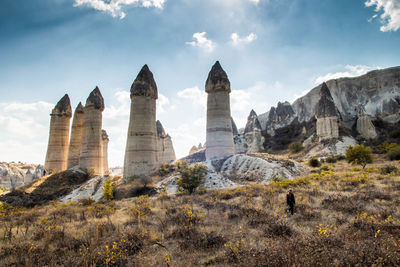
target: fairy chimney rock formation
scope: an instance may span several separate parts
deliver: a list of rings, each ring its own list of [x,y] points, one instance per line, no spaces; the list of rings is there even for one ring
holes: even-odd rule
[[[68,162],[67,167],[68,169],[73,167],[79,165],[79,161],[81,148],[82,136],[83,127],[84,115],[84,108],[81,102],[79,102],[79,103],[75,110],[71,129],[71,134],[69,147],[68,158]]]
[[[103,166],[104,174],[109,174],[108,157],[108,148],[109,138],[107,132],[104,130],[102,130],[102,150],[103,162]]]
[[[48,171],[61,171],[66,170],[67,166],[68,152],[69,140],[70,120],[72,116],[72,111],[70,101],[68,94],[65,94],[63,98],[57,103],[55,107],[50,114],[51,118],[50,123],[49,138],[48,145],[45,162],[44,168]]]
[[[128,130],[127,141],[124,164],[124,172],[123,176],[125,181],[134,175],[139,176],[149,175],[156,172],[159,164],[158,157],[158,151],[156,121],[156,100],[158,97],[158,90],[152,73],[149,69],[147,65],[144,65],[131,86],[131,105],[130,118]]]
[[[368,139],[374,139],[378,137],[375,127],[372,122],[371,117],[367,114],[365,112],[364,108],[360,105],[357,109],[357,113],[358,115],[356,127],[357,131],[363,138]]]
[[[103,160],[103,150],[102,146],[103,142],[102,137],[102,113],[104,110],[104,100],[98,87],[96,87],[90,94],[87,99],[86,104],[84,108],[84,118],[82,134],[81,150],[80,155],[79,164],[81,168],[88,170],[93,169],[96,175],[104,175]]]
[[[255,111],[251,110],[250,114],[249,114],[247,122],[244,133],[245,142],[247,145],[247,149],[246,153],[254,153],[261,152],[263,149],[264,138],[261,133],[261,125],[258,119],[258,117]]]
[[[164,128],[159,120],[157,120],[156,124],[158,140],[157,138],[158,160],[159,164],[172,162],[176,160],[176,157],[171,137],[165,132]]]
[[[230,82],[226,73],[222,68],[219,62],[217,61],[212,68],[208,76],[205,87],[205,90],[207,94],[207,119],[206,142],[206,159],[229,156],[234,154],[234,148],[232,128],[232,122],[230,108],[230,99],[229,95],[231,91]]]
[[[339,114],[332,97],[328,87],[324,81],[321,87],[320,94],[320,98],[317,104],[316,113],[317,123],[316,127],[317,135],[320,141],[328,139],[337,138],[339,137],[339,127],[338,122],[339,118]]]

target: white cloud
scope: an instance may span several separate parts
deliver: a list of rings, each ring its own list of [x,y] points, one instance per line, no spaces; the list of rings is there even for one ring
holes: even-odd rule
[[[74,6],[88,6],[96,10],[103,11],[109,13],[114,17],[118,17],[122,20],[126,15],[126,13],[122,11],[124,5],[125,6],[132,5],[144,7],[148,8],[153,7],[157,8],[162,9],[166,1],[167,0],[75,0]]]
[[[50,121],[50,113],[55,104],[39,101],[41,102],[27,103],[12,102],[8,103],[0,103],[0,157],[0,161],[19,161],[33,163],[43,163],[45,156],[48,137],[48,125]]]
[[[179,98],[186,99],[191,101],[193,105],[200,106],[206,109],[206,103],[207,95],[205,91],[204,90],[200,90],[198,86],[196,86],[192,88],[187,88],[180,91],[177,94]]]
[[[203,49],[208,52],[212,52],[215,48],[216,47],[215,43],[211,40],[210,40],[205,37],[206,33],[207,32],[196,32],[198,33],[194,33],[193,36],[194,41],[188,42],[185,43],[194,47],[199,47]]]
[[[257,4],[261,1],[259,0],[248,0],[251,2]]]
[[[382,24],[383,24],[380,28],[381,32],[396,31],[400,29],[400,0],[367,0],[364,4],[368,7],[375,6],[375,12],[378,13],[383,12],[380,16]],[[370,21],[377,16],[378,15],[374,15]]]
[[[356,66],[350,65],[346,65],[345,67],[346,71],[334,73],[329,73],[325,75],[317,77],[315,80],[315,84],[319,84],[325,81],[332,80],[330,79],[335,79],[345,77],[354,77],[363,75],[372,70],[376,69],[380,69],[380,67],[374,67],[362,65],[354,65]]]
[[[252,32],[249,35],[242,38],[236,33],[232,33],[231,36],[232,41],[233,45],[246,44],[250,43],[257,39],[257,35]]]

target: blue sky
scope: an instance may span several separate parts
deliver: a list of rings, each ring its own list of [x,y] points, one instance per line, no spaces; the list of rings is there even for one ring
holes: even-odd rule
[[[369,70],[400,65],[400,0],[30,0],[3,0],[0,12],[0,137],[0,161],[19,161],[40,163],[44,161],[47,143],[50,109],[67,92],[70,96],[74,108],[80,101],[84,102],[92,89],[98,85],[105,99],[104,127],[110,134],[110,166],[122,165],[129,115],[129,89],[141,66],[148,64],[155,77],[160,93],[157,116],[173,139],[178,156],[185,156],[192,145],[205,141],[205,102],[204,85],[208,72],[215,61],[219,60],[230,78],[233,91],[231,96],[233,117],[242,128],[252,107],[259,114],[267,111],[279,101],[292,101],[322,81],[335,77],[360,75]]]

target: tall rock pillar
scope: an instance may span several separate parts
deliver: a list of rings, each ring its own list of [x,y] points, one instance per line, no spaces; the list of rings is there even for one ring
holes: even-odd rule
[[[109,174],[108,156],[108,148],[109,138],[107,132],[104,130],[102,130],[102,148],[103,160],[103,164],[104,174]]]
[[[72,111],[69,96],[66,94],[56,105],[51,114],[48,146],[46,156],[44,168],[48,171],[61,171],[66,170],[67,166],[68,152],[69,139],[70,119],[72,116]]]
[[[208,95],[207,98],[207,115],[206,148],[206,160],[216,157],[224,157],[234,154],[234,148],[230,107],[230,99],[229,95],[231,91],[230,86],[230,82],[226,73],[222,68],[219,62],[217,61],[212,68],[208,76],[205,87],[205,90]]]
[[[156,125],[158,140],[158,161],[160,164],[164,163],[168,163],[172,162],[176,160],[176,157],[171,137],[167,134],[166,133],[160,121],[158,120],[157,119]]]
[[[79,161],[81,148],[82,134],[83,129],[84,113],[84,108],[81,102],[80,102],[76,108],[74,113],[72,125],[71,130],[71,134],[69,147],[68,158],[68,162],[67,167],[68,169],[73,167],[79,165]]]
[[[79,162],[80,167],[87,170],[94,169],[96,175],[103,175],[104,171],[103,167],[102,130],[102,113],[104,109],[104,100],[98,87],[96,87],[90,94],[87,99],[86,104],[84,110],[84,118],[82,135],[81,150]]]
[[[157,86],[152,73],[149,69],[147,65],[144,65],[133,83],[131,87],[131,108],[126,147],[124,165],[124,179],[125,181],[134,175],[139,176],[149,175],[155,172],[159,166],[157,147],[156,113],[156,100],[158,96]]]
[[[339,137],[339,113],[336,107],[332,97],[330,91],[325,82],[322,85],[320,92],[320,99],[317,105],[316,116],[317,120],[316,127],[317,135],[320,141]]]

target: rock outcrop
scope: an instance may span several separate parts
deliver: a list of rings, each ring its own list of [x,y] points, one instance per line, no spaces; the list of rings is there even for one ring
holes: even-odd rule
[[[229,95],[231,91],[230,86],[230,82],[226,73],[222,68],[219,62],[217,61],[212,68],[208,76],[205,87],[205,90],[207,94],[207,121],[206,144],[206,158],[209,159],[217,157],[223,157],[235,154],[234,147],[232,129],[232,122],[230,108],[230,99]]]
[[[371,117],[370,115],[365,114],[365,111],[363,107],[359,107],[358,110],[358,115],[356,127],[357,131],[363,138],[368,139],[373,139],[377,138],[378,135],[376,131],[375,127],[372,122]]]
[[[51,114],[49,137],[48,145],[45,162],[44,166],[46,170],[51,171],[62,171],[67,169],[68,152],[69,142],[70,120],[72,116],[72,111],[69,96],[66,94],[56,105]]]
[[[0,187],[7,190],[16,188],[22,186],[38,179],[44,175],[44,169],[43,165],[28,164],[18,163],[12,163],[0,162]]]
[[[322,85],[320,92],[320,99],[317,104],[316,116],[317,120],[316,129],[316,133],[320,141],[329,139],[338,138],[339,136],[339,114],[336,107],[328,87],[325,82]]]
[[[249,114],[247,123],[244,132],[244,136],[245,142],[247,146],[246,153],[255,153],[260,152],[264,150],[263,148],[264,138],[262,135],[261,125],[258,119],[256,112],[253,109]]]
[[[68,169],[79,165],[79,161],[81,149],[82,137],[84,117],[84,108],[81,102],[79,102],[79,103],[75,110],[71,129],[71,134],[69,147],[68,158],[68,162],[67,167]]]
[[[158,140],[157,138],[158,155],[157,160],[158,158],[158,164],[166,163],[170,163],[176,160],[176,157],[171,137],[167,134],[166,133],[160,121],[158,119],[156,123],[157,132]]]
[[[104,109],[104,100],[98,87],[96,87],[90,94],[87,99],[86,104],[84,108],[84,118],[82,135],[81,150],[79,162],[79,166],[83,169],[90,170],[88,169],[93,169],[96,175],[104,175],[103,160],[103,150],[102,146],[103,142],[102,137],[102,113]]]
[[[109,173],[108,156],[108,148],[109,138],[107,132],[104,130],[102,130],[102,148],[103,166],[103,173],[106,175],[110,174]]]
[[[131,108],[124,164],[124,172],[123,176],[125,181],[130,177],[134,175],[140,176],[152,174],[156,171],[159,165],[158,158],[156,119],[156,100],[158,96],[157,86],[152,73],[149,69],[147,65],[144,65],[133,83],[131,87]]]

